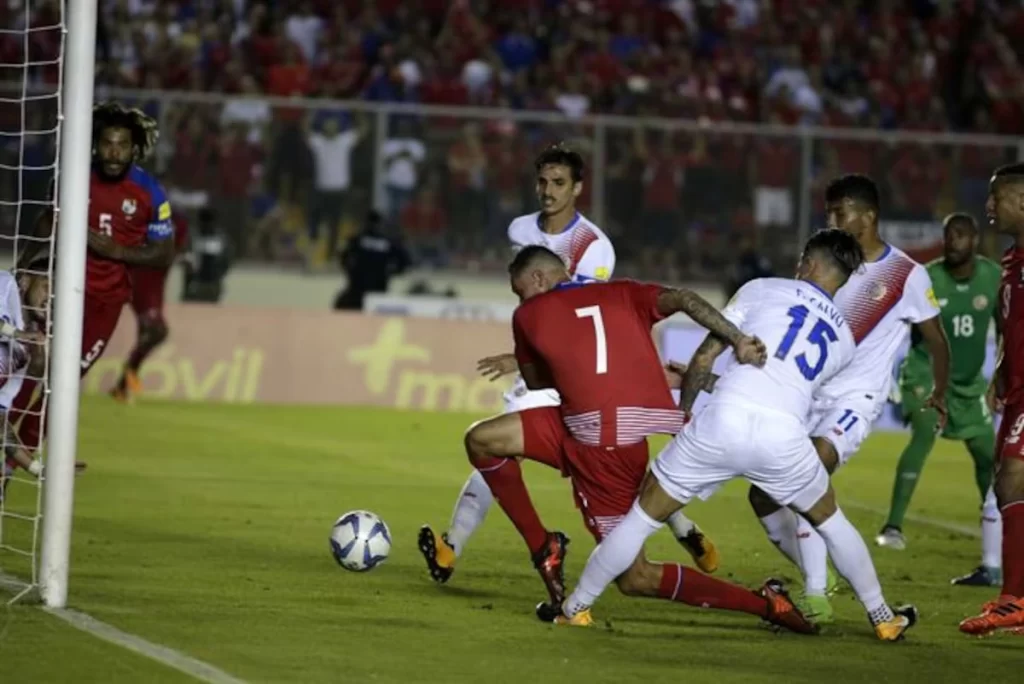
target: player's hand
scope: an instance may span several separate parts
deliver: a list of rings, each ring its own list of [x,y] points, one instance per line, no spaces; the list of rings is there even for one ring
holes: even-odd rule
[[[948,418],[948,410],[946,405],[945,396],[936,394],[934,391],[924,403],[924,409],[934,409],[938,415],[938,422],[936,428],[936,432],[941,432],[946,426]]]
[[[986,404],[990,412],[994,414],[1001,414],[1005,405],[1000,392],[994,379],[988,386],[985,397]]]
[[[518,364],[514,354],[507,353],[483,358],[477,362],[477,370],[480,374],[492,381],[494,381],[506,375],[512,374],[518,372]]]
[[[737,361],[742,364],[754,365],[760,367],[765,364],[767,356],[766,346],[760,339],[755,336],[743,336],[736,344],[734,350]]]
[[[98,256],[114,260],[122,259],[121,246],[113,240],[110,236],[93,231],[88,231],[88,247]]]

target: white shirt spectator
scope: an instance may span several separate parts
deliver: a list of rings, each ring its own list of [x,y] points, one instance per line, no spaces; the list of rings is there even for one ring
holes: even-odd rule
[[[298,45],[305,59],[310,62],[315,60],[319,37],[323,26],[323,19],[311,13],[304,15],[298,14],[290,16],[286,21],[285,32],[288,38]]]
[[[308,141],[314,160],[316,190],[324,192],[334,192],[348,190],[351,182],[351,155],[360,138],[358,130],[350,129],[331,137],[326,136],[319,132],[314,132],[309,135]]]
[[[555,104],[568,118],[578,118],[583,116],[589,111],[590,103],[590,99],[584,94],[564,93],[559,95],[555,99]]]
[[[425,160],[426,150],[422,141],[412,138],[397,138],[385,141],[382,150],[386,166],[386,178],[388,186],[400,190],[414,190],[418,183],[418,165]]]
[[[247,141],[252,144],[260,144],[262,137],[263,128],[271,119],[271,109],[265,100],[258,98],[240,98],[229,100],[222,110],[221,119],[222,125],[239,124],[244,124],[248,130],[246,136]]]

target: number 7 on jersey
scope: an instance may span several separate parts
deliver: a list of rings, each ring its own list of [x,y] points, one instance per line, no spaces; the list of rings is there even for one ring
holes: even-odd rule
[[[600,306],[595,305],[576,309],[575,311],[577,318],[591,318],[593,323],[595,335],[596,347],[596,374],[607,374],[607,343],[603,319]]]

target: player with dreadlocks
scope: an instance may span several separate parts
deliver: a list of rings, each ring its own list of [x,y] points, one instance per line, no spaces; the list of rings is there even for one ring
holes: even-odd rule
[[[116,102],[104,102],[93,108],[93,146],[89,196],[88,241],[83,321],[81,371],[83,377],[101,356],[116,328],[123,306],[132,300],[132,270],[139,267],[164,268],[174,260],[174,233],[170,205],[162,188],[152,175],[138,166],[153,151],[158,135],[156,122],[141,111]],[[22,444],[31,449],[39,448],[41,395],[30,404],[36,383],[25,382],[14,404],[14,410],[23,413],[18,433]],[[46,210],[37,222],[35,236],[44,240],[31,240],[18,259],[19,268],[27,268],[47,246],[55,224],[53,210]]]

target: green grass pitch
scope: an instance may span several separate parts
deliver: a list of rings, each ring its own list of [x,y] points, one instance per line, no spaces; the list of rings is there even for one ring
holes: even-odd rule
[[[600,626],[590,630],[549,627],[536,621],[532,607],[545,595],[519,538],[496,506],[447,587],[436,587],[427,577],[414,540],[420,523],[445,526],[455,495],[469,470],[459,445],[470,416],[353,409],[147,403],[125,408],[97,396],[83,401],[80,454],[90,468],[77,482],[70,605],[128,632],[186,653],[251,682],[609,682],[671,680],[720,683],[921,682],[1013,681],[1024,662],[1024,640],[1007,635],[978,641],[960,636],[955,626],[995,591],[952,588],[948,580],[978,563],[979,540],[926,524],[907,524],[910,548],[902,553],[872,548],[889,601],[917,603],[923,620],[903,644],[878,644],[848,588],[837,600],[838,624],[819,638],[773,633],[746,616],[696,609],[660,601],[627,599],[611,588],[595,609]],[[22,605],[0,612],[0,680],[15,682],[182,682],[188,677],[65,626],[35,607]],[[724,556],[719,575],[754,587],[770,575],[793,579],[794,571],[766,540],[746,504],[744,487],[735,482],[709,502],[690,507],[690,513],[716,541]],[[875,535],[886,504],[901,436],[876,435],[836,481],[841,503],[866,537]],[[970,527],[977,525],[978,508],[969,459],[959,444],[942,443],[931,456],[912,513]],[[329,555],[327,536],[336,516],[356,507],[375,511],[389,523],[394,543],[391,559],[372,573],[343,572]],[[539,465],[529,465],[526,477],[545,522],[573,537],[567,576],[573,584],[592,547],[564,481]],[[653,540],[651,557],[680,560],[683,553],[665,532]],[[23,501],[30,488],[13,485],[10,498]],[[16,571],[11,558],[0,554],[0,567]]]

